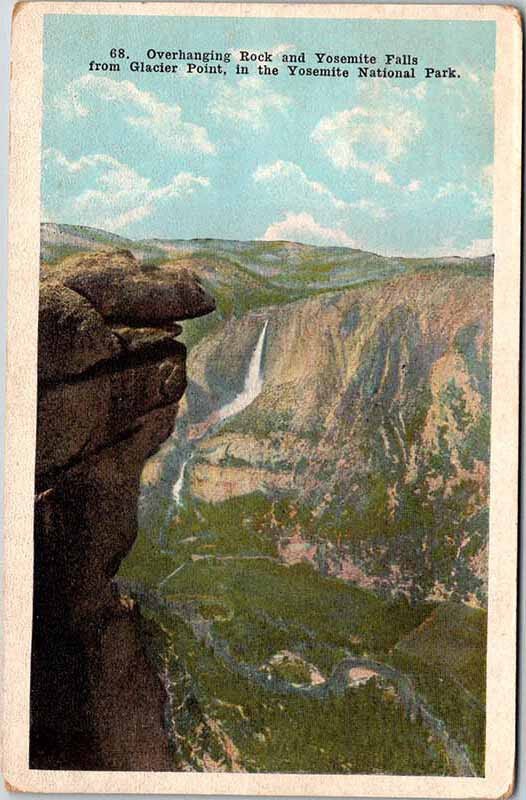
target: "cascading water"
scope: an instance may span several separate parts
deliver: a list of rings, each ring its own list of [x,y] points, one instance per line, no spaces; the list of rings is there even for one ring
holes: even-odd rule
[[[203,435],[219,423],[239,413],[249,406],[261,393],[263,386],[263,375],[262,368],[263,352],[268,324],[268,320],[266,320],[263,327],[250,360],[247,373],[242,391],[232,400],[224,405],[214,415],[213,424],[205,428]],[[182,505],[182,493],[184,485],[185,470],[192,456],[190,455],[182,461],[178,476],[172,487],[172,500],[166,515],[165,522],[159,534],[159,543],[162,548],[166,549],[166,543],[168,526],[176,507]]]
[[[174,505],[178,506],[181,505],[181,495],[184,481],[184,477],[186,466],[188,462],[188,458],[183,462],[180,473],[176,481],[173,485],[172,490],[172,494]]]
[[[249,406],[256,398],[261,393],[263,385],[263,377],[261,368],[264,343],[268,324],[268,320],[266,320],[251,358],[243,389],[233,400],[223,406],[218,412],[219,420],[224,420],[240,412]]]

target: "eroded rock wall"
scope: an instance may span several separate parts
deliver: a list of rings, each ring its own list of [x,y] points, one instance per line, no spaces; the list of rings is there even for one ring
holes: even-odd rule
[[[198,502],[217,503],[259,492],[290,507],[277,521],[270,511],[264,528],[276,537],[281,557],[287,562],[310,561],[324,574],[334,575],[391,598],[403,595],[415,602],[445,600],[483,606],[487,604],[487,553],[489,485],[492,311],[492,273],[449,267],[412,273],[246,313],[241,319],[231,318],[191,348],[192,393],[183,399],[181,414],[194,454],[185,471],[186,488]],[[266,319],[268,323],[263,359],[264,380],[261,392],[250,405],[218,427],[213,425],[219,408],[233,399],[231,376],[240,364],[236,392],[241,390],[251,356]],[[150,487],[153,509],[158,501]]]
[[[112,579],[125,555],[130,551],[137,533],[137,505],[140,475],[145,461],[170,434],[186,383],[184,346],[175,339],[181,330],[176,321],[209,313],[215,304],[196,278],[184,269],[167,277],[154,268],[141,269],[129,251],[120,251],[70,257],[57,266],[47,267],[42,275],[39,323],[39,384],[36,463],[34,601],[31,690],[30,767],[46,769],[163,770],[173,768],[164,726],[165,692],[146,655],[140,633],[140,612],[130,601],[119,596]]]

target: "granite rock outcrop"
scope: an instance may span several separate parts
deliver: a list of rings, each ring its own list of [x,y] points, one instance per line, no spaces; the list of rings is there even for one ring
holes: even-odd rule
[[[34,610],[32,652],[30,766],[39,769],[164,770],[173,769],[164,723],[165,691],[148,658],[141,635],[141,613],[133,602],[119,595],[112,578],[136,539],[139,481],[144,462],[171,433],[180,399],[186,387],[186,349],[176,338],[182,329],[176,322],[212,312],[215,302],[192,273],[183,268],[167,275],[154,267],[142,268],[128,250],[69,257],[56,266],[43,267],[40,296],[38,374],[39,379],[35,492]]]

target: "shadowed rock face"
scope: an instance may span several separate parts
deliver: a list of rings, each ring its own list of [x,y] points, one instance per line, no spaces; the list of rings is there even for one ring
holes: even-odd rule
[[[42,272],[39,325],[39,385],[36,464],[34,616],[32,654],[30,767],[43,769],[160,770],[173,768],[163,723],[165,692],[149,663],[140,636],[141,619],[137,608],[117,592],[111,580],[138,534],[136,513],[140,474],[145,460],[156,451],[172,430],[179,400],[186,388],[186,350],[175,338],[182,331],[176,321],[212,312],[215,302],[187,269],[163,277],[153,270],[144,273],[128,250],[72,257]]]

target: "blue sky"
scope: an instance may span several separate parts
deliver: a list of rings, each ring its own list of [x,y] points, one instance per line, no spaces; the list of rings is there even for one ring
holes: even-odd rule
[[[42,218],[47,221],[96,226],[130,237],[268,239],[287,239],[316,244],[348,245],[391,255],[478,255],[492,251],[492,212],[494,22],[407,22],[352,20],[303,20],[49,15],[45,17]],[[419,58],[416,80],[289,77],[281,55],[304,52],[312,67],[319,51],[344,54],[373,53],[383,66],[384,53],[412,54]],[[179,61],[181,74],[151,74],[131,72],[125,59],[121,72],[89,72],[89,61],[109,61],[112,47],[122,47],[132,60],[149,62],[147,50],[212,50],[233,53],[225,75],[185,75],[185,63]],[[239,49],[272,52],[279,76],[235,75]],[[456,67],[459,79],[424,79],[424,66]]]

